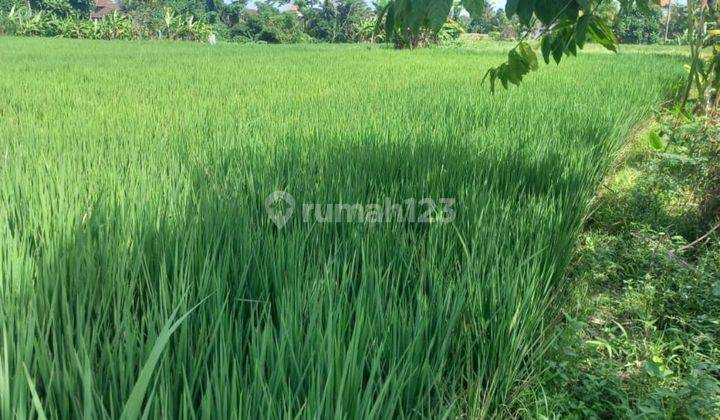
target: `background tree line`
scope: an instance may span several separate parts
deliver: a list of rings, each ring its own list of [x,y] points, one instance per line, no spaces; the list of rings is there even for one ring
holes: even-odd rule
[[[250,3],[246,0],[239,0],[227,3],[222,0],[126,0],[121,3],[121,15],[90,25],[89,21],[95,8],[95,0],[0,0],[0,33],[33,35],[88,37],[109,37],[88,35],[94,26],[120,25],[117,31],[107,30],[103,32],[118,32],[120,38],[162,38],[201,39],[214,32],[221,40],[248,42],[286,43],[309,42],[356,42],[383,41],[384,37],[375,31],[377,15],[387,4],[387,0],[382,0],[371,4],[364,0],[269,0]],[[687,11],[686,5],[673,4],[669,13],[663,13],[659,7],[654,7],[651,14],[642,13],[634,6],[621,12],[616,0],[601,2],[602,10],[598,12],[606,17],[620,41],[626,43],[682,42],[685,38]],[[427,42],[456,38],[463,32],[482,34],[497,40],[516,40],[524,29],[516,14],[509,18],[503,9],[495,9],[486,1],[483,14],[471,17],[456,0],[446,23],[438,34],[430,33],[420,41]]]
[[[622,43],[637,44],[653,44],[666,42],[677,43],[686,43],[688,10],[686,5],[676,4],[671,4],[670,8],[651,7],[650,13],[641,12],[635,4],[622,11],[616,1],[606,1],[600,3],[598,13],[608,21],[612,23],[612,29]],[[459,22],[467,32],[486,34],[495,39],[511,40],[519,37],[523,28],[516,15],[510,20],[503,9],[494,9],[488,4],[482,16],[471,19],[468,15],[459,16]]]

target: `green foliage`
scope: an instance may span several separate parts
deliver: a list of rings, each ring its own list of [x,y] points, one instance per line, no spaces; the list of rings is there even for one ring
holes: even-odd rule
[[[351,42],[377,39],[368,26],[372,14],[364,0],[297,1],[301,13],[278,9],[277,2],[256,2],[257,12],[246,10],[247,1],[237,1],[227,4],[218,0],[128,0],[123,2],[122,17],[117,17],[113,20],[124,25],[128,16],[133,28],[118,28],[121,36],[110,34],[110,38],[156,38],[192,40],[205,39],[212,32],[224,40],[249,41],[276,43],[310,42],[314,40],[326,42]],[[14,28],[14,23],[8,21],[7,16],[17,0],[0,0],[0,33],[19,34],[27,33],[40,36],[66,36],[70,33],[82,33],[82,38],[107,37],[103,35],[89,35],[86,30],[92,26],[92,22],[80,22],[89,17],[89,12],[94,6],[93,0],[33,0],[32,9],[35,13],[41,11],[40,18],[47,26],[66,19],[81,30],[47,29],[30,29],[19,32]],[[22,7],[14,7],[17,12]]]
[[[503,9],[494,10],[488,6],[483,13],[473,18],[469,23],[467,29],[470,32],[476,32],[490,35],[497,40],[514,40],[518,37],[522,30],[522,26],[519,22],[517,16],[513,16],[512,19],[509,19]]]
[[[95,23],[96,33],[95,31],[96,38],[109,40],[118,39],[133,39],[138,37],[131,19],[114,11],[113,13],[104,17]]]
[[[292,43],[308,41],[311,39],[301,30],[301,22],[293,13],[281,12],[273,6],[268,4],[258,3],[258,7],[257,12],[243,12],[237,24],[230,28],[230,34],[233,38],[245,41],[250,41],[272,43]]]
[[[193,15],[177,15],[171,8],[166,8],[160,28],[157,29],[158,37],[177,40],[198,40],[205,41],[211,32],[209,25],[201,22],[196,21]]]
[[[210,33],[210,27],[206,24],[195,22],[192,16],[177,16],[168,11],[163,21],[164,25],[150,28],[137,24],[130,16],[115,12],[105,16],[101,19],[92,21],[80,18],[69,17],[61,18],[52,14],[41,11],[33,14],[26,10],[20,11],[13,10],[7,16],[5,24],[0,24],[6,34],[25,36],[37,36],[110,40],[121,39],[162,38],[205,41]]]
[[[599,2],[596,4],[594,14],[609,24],[614,23],[616,19],[619,12],[619,3],[616,1],[607,0],[605,1]]]
[[[22,8],[27,6],[27,3],[19,0],[0,0],[0,20],[3,15],[8,14],[12,9],[18,10]]]
[[[652,7],[649,12],[642,12],[636,7],[631,7],[621,11],[617,18],[614,26],[614,30],[621,42],[631,44],[651,44],[658,43],[661,39],[661,29],[662,17],[659,7]]]
[[[375,17],[371,16],[357,23],[353,31],[355,35],[355,40],[361,42],[376,42],[374,41],[384,42],[384,37],[382,33],[377,33],[375,29],[376,25]]]
[[[673,3],[671,11],[670,20],[671,21],[667,22],[667,17],[664,18],[661,27],[661,31],[667,30],[668,41],[672,41],[677,44],[687,44],[688,40],[688,9],[686,5],[674,4]]]
[[[676,115],[663,112],[658,129],[651,131],[650,137],[662,137],[662,150],[657,150],[658,144],[647,145],[643,134],[625,156],[625,162],[608,181],[591,213],[570,273],[571,281],[578,286],[578,294],[565,305],[568,314],[541,382],[543,392],[528,393],[524,407],[531,418],[540,415],[575,418],[717,418],[720,414],[720,293],[715,292],[720,284],[720,233],[716,232],[688,249],[686,245],[706,232],[702,208],[706,195],[715,195],[718,170],[717,148],[718,128],[706,125],[705,118],[678,120]]]
[[[558,64],[564,55],[575,55],[578,49],[582,49],[586,41],[591,40],[615,52],[618,41],[607,20],[609,13],[602,3],[612,0],[570,0],[563,2],[552,0],[507,0],[504,11],[508,18],[517,17],[520,24],[527,28],[524,38],[528,36],[532,27],[540,27],[542,51],[545,61],[549,62],[550,55]],[[387,40],[393,40],[396,46],[413,48],[426,42],[428,34],[436,34],[451,11],[453,2],[449,0],[425,0],[421,1],[401,0],[391,0],[382,7],[377,21],[379,28],[384,27]],[[536,61],[535,53],[523,39],[517,47],[511,51],[506,62],[489,70],[486,78],[490,81],[491,91],[495,90],[495,82],[500,81],[506,89],[509,83],[517,84],[531,71],[538,70],[535,66],[528,64]],[[466,5],[464,0],[460,2],[471,14],[471,18],[484,19],[485,2],[473,0]],[[623,0],[621,3],[625,9],[635,4],[641,10],[650,10],[650,4],[660,0]]]
[[[403,48],[407,47],[414,48],[425,43],[442,28],[449,17],[452,5],[452,0],[423,0],[419,1],[407,0],[391,0],[382,8],[378,17],[378,25],[383,25],[386,39],[393,41],[396,47]]]
[[[488,70],[483,80],[489,78],[491,89],[494,93],[496,81],[499,80],[504,88],[508,88],[508,82],[517,85],[521,82],[523,76],[532,70],[537,70],[539,66],[537,56],[528,43],[522,42],[508,52],[508,60],[499,66]]]
[[[654,150],[659,150],[663,149],[663,142],[660,136],[656,131],[653,131],[649,133],[648,138],[649,143]]]
[[[48,14],[63,18],[70,16],[73,12],[73,8],[69,2],[65,0],[40,0],[42,1],[31,2],[32,10],[37,11],[41,11],[45,14]]]
[[[508,2],[505,12],[509,16],[517,15],[523,25],[529,27],[535,24],[539,24],[544,28],[540,43],[542,56],[545,62],[549,63],[551,57],[555,62],[559,64],[563,56],[576,55],[578,49],[582,49],[587,41],[591,40],[615,52],[618,40],[608,25],[604,15],[598,14],[601,5],[605,0],[573,0],[565,3],[548,0],[531,1],[527,0],[522,0],[515,2]],[[517,84],[531,71],[538,70],[532,65],[518,65],[519,60],[510,55],[508,61],[499,66],[489,69],[487,74],[490,80],[491,90],[495,90],[495,80],[500,80],[506,89],[509,82]],[[537,61],[534,51],[526,43],[521,42],[516,49],[525,44],[524,49],[519,55],[525,63]]]
[[[303,5],[299,9],[302,15],[303,29],[308,35],[320,41],[327,42],[354,42],[362,37],[369,39],[366,28],[365,33],[361,35],[362,28],[371,18],[371,12],[365,0],[325,0],[321,2],[297,2]]]
[[[591,39],[609,50],[616,51],[617,38],[603,20],[594,14],[583,14],[573,23],[566,20],[556,23],[552,30],[543,36],[541,42],[541,53],[545,62],[549,64],[551,57],[558,65],[564,55],[576,55],[578,49],[582,49],[587,41]],[[518,85],[529,72],[538,70],[538,58],[532,47],[526,41],[521,41],[517,46],[510,50],[507,61],[499,66],[490,68],[485,75],[485,79],[489,80],[491,91],[495,91],[496,82],[500,81],[503,87],[507,90],[509,83]]]
[[[560,68],[546,67],[522,90],[490,96],[475,69],[503,59],[501,54],[430,48],[403,55],[389,49],[331,45],[259,47],[222,44],[210,49],[187,43],[126,43],[5,37],[0,40],[0,116],[0,410],[31,415],[34,407],[23,363],[47,418],[118,418],[130,399],[158,342],[165,345],[145,390],[142,411],[145,418],[395,418],[422,417],[475,418],[501,414],[545,363],[546,330],[556,317],[556,301],[584,213],[610,160],[630,130],[664,94],[682,72],[673,56],[588,54]],[[298,215],[280,230],[271,222],[264,208],[264,198],[277,189],[291,192],[298,203],[373,203],[427,197],[456,197],[458,213],[454,224],[305,224]],[[204,299],[165,342],[166,321]],[[67,118],[76,109],[83,109],[83,118]],[[657,71],[636,72],[641,64]]]
[[[219,20],[229,28],[226,39],[240,41],[276,43],[319,42],[345,42],[370,41],[375,39],[368,25],[372,15],[370,10],[364,0],[323,0],[294,1],[292,6],[298,9],[278,8],[276,2],[255,2],[256,10],[245,10],[245,2],[235,3],[226,6],[221,10]]]
[[[88,18],[91,11],[95,8],[95,4],[94,0],[29,0],[26,4],[34,11],[42,11],[63,18],[73,16]]]
[[[143,402],[155,370],[158,363],[164,350],[167,346],[173,333],[176,331],[183,322],[201,303],[192,308],[176,320],[176,318],[179,307],[174,310],[161,330],[151,350],[147,360],[143,366],[133,387],[129,397],[124,406],[119,419],[123,420],[139,419],[142,412]]]
[[[464,28],[460,24],[460,23],[452,19],[448,19],[438,32],[437,36],[438,40],[446,42],[454,40],[459,38],[465,32]]]
[[[661,120],[662,127],[658,135],[662,137],[662,143],[666,145],[661,156],[667,158],[659,161],[657,171],[664,173],[667,177],[672,176],[674,180],[674,185],[689,190],[694,190],[698,199],[693,201],[697,204],[699,213],[699,225],[707,228],[720,217],[720,129],[714,116],[698,116],[678,111],[671,113],[665,114]]]

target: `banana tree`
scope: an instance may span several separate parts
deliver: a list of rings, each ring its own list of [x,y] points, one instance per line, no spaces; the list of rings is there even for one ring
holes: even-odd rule
[[[13,6],[7,15],[3,16],[2,25],[0,25],[0,31],[6,34],[16,34],[22,24],[23,20],[23,12],[19,11]]]
[[[172,39],[175,35],[177,28],[177,18],[174,11],[170,8],[166,7],[164,10],[163,23],[164,25],[162,29],[159,34],[159,38],[163,38],[163,30],[166,38]]]
[[[98,38],[110,40],[115,39],[133,39],[135,34],[134,26],[131,19],[125,15],[123,15],[114,11],[113,13],[105,16],[101,19],[97,27],[97,34]]]
[[[43,12],[41,11],[34,15],[22,20],[20,25],[18,29],[18,34],[26,36],[39,36],[43,35]]]
[[[77,27],[73,18],[67,15],[64,19],[59,20],[58,31],[59,32],[58,36],[65,38],[77,38],[76,33],[77,33],[76,29]]]
[[[192,14],[178,19],[177,28],[175,34],[176,38],[184,40],[205,40],[210,34],[210,29],[208,25],[196,20]]]

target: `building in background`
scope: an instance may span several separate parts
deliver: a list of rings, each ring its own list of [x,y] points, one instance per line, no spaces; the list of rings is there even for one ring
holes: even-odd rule
[[[105,16],[111,14],[116,11],[120,11],[121,7],[121,3],[117,0],[96,0],[95,6],[95,10],[91,14],[91,19],[101,19]]]

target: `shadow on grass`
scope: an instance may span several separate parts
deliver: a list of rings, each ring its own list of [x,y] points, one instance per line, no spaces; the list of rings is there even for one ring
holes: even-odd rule
[[[585,204],[573,192],[589,190],[587,176],[565,155],[482,150],[478,147],[420,142],[410,145],[352,145],[345,147],[286,147],[252,158],[246,149],[205,155],[200,162],[187,161],[188,171],[162,194],[121,200],[117,183],[75,219],[72,229],[56,233],[36,261],[37,271],[32,293],[9,319],[13,381],[26,363],[48,416],[74,417],[90,408],[112,417],[121,411],[162,327],[176,308],[182,313],[207,297],[172,337],[153,376],[151,415],[178,416],[210,409],[228,417],[281,416],[288,413],[325,417],[335,415],[439,416],[448,412],[493,412],[500,409],[521,380],[539,361],[553,286],[566,261]],[[458,198],[455,224],[307,225],[296,218],[280,229],[267,216],[264,199],[275,190],[291,191],[298,203],[373,202],[387,196],[399,201],[409,198]],[[13,235],[25,235],[22,220],[14,221]],[[538,218],[547,216],[547,226],[538,228]]]

